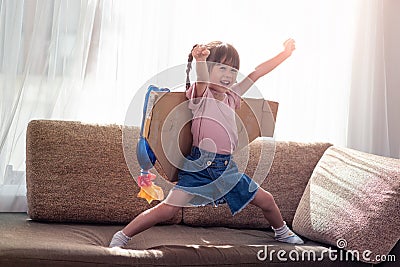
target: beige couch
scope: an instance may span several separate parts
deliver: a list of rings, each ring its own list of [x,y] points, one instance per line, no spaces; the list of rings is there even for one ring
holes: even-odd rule
[[[122,144],[122,127],[115,125],[100,126],[64,121],[37,120],[30,122],[27,133],[26,165],[27,181],[28,214],[14,213],[0,213],[0,266],[220,266],[304,266],[370,266],[379,262],[360,257],[358,261],[346,256],[346,249],[365,249],[365,242],[372,245],[370,256],[382,252],[392,256],[377,266],[395,266],[400,256],[398,213],[399,209],[399,194],[398,185],[399,161],[332,146],[326,143],[277,142],[272,167],[264,171],[267,176],[261,186],[273,194],[284,218],[306,240],[304,245],[291,245],[274,241],[272,232],[260,211],[250,205],[233,218],[226,206],[193,208],[184,208],[171,220],[148,230],[134,237],[126,249],[107,247],[113,234],[142,211],[154,205],[136,197],[139,190],[127,166],[123,151],[131,151],[136,142]],[[245,171],[251,176],[258,164],[259,149],[263,141],[255,141],[250,146],[250,160]],[[375,182],[380,179],[379,192],[367,188],[377,188],[358,179],[364,176],[362,171],[367,171],[368,181]],[[362,209],[364,198],[380,199],[377,205]],[[388,227],[389,234],[383,233],[374,221]],[[134,158],[134,150],[125,156]],[[130,167],[139,171],[139,165]],[[360,213],[354,219],[354,210]],[[348,242],[345,246],[337,240]],[[137,134],[139,129],[130,129]]]

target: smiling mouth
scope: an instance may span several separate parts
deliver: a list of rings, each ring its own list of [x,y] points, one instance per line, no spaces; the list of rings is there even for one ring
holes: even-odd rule
[[[219,82],[221,83],[221,84],[225,86],[229,86],[230,85],[230,81],[225,80],[223,80]]]

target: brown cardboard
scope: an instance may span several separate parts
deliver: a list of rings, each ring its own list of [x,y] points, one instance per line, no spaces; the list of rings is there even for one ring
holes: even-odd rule
[[[166,93],[152,92],[154,101],[150,119],[145,123],[144,136],[147,140],[168,180],[172,182],[177,181],[177,177],[178,167],[184,156],[189,154],[192,144],[192,137],[190,125],[192,114],[187,105],[187,99],[184,92],[172,92]],[[238,149],[242,148],[258,137],[262,136],[269,137],[273,137],[278,106],[278,102],[268,101],[263,99],[243,98],[240,109],[236,110],[238,132],[239,138]]]

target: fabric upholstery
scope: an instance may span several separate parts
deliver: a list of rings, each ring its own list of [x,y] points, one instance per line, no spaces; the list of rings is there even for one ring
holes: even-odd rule
[[[346,148],[330,147],[325,153],[315,169],[297,209],[293,223],[293,227],[296,232],[308,238],[350,250],[357,250],[360,254],[367,250],[371,251],[371,255],[359,258],[363,261],[377,263],[376,255],[387,255],[399,240],[400,234],[400,160],[373,155]]]
[[[113,125],[94,125],[68,121],[35,120],[29,123],[27,135],[27,191],[29,216],[36,220],[68,222],[127,223],[141,212],[153,206],[158,202],[151,205],[136,196],[139,189],[128,169],[140,171],[135,154],[136,143],[140,128],[132,128],[127,135],[130,139],[122,141],[123,135],[121,126]],[[276,201],[287,223],[291,224],[298,203],[314,167],[323,153],[330,144],[318,143],[313,144],[289,142],[277,142],[271,145],[268,141],[256,140],[250,144],[249,148],[235,155],[236,163],[251,177],[258,181],[263,181],[262,186],[274,195]],[[247,227],[266,228],[270,226],[259,209],[250,205],[233,217],[225,204],[217,208],[209,206],[198,208],[185,208],[185,223],[194,226],[212,226]],[[169,223],[179,223],[182,219],[182,213],[178,213]],[[162,170],[156,165],[157,170],[162,174]],[[267,162],[273,160],[273,166]],[[268,163],[260,162],[260,158]],[[269,170],[269,176],[265,178]]]
[[[352,266],[369,266],[364,263],[349,261],[340,263],[329,260],[326,252],[328,247],[320,243],[309,241],[303,246],[294,246],[273,241],[273,231],[263,231],[251,229],[233,229],[222,227],[190,227],[182,225],[168,225],[156,226],[134,237],[128,244],[126,249],[107,247],[114,232],[122,227],[118,225],[107,225],[64,223],[47,223],[28,220],[26,214],[12,213],[0,213],[0,266],[15,267],[29,267],[33,266],[48,267],[53,267],[125,266],[267,266],[305,266],[305,261],[290,260],[289,253],[295,258],[302,255],[304,250],[309,250],[315,252],[315,260],[308,260],[306,266]],[[286,261],[279,260],[277,253],[280,249],[285,252]],[[263,250],[260,256],[265,257],[265,250],[268,254],[268,258],[261,260],[256,257],[260,250]],[[270,254],[273,249],[276,253]]]
[[[235,160],[239,166],[245,165],[245,173],[256,180],[258,182],[262,181],[261,186],[273,195],[277,204],[281,211],[282,215],[288,224],[291,225],[298,205],[314,168],[325,151],[332,144],[326,143],[308,143],[286,142],[279,141],[274,144],[270,144],[271,141],[261,140],[256,140],[251,143],[247,152],[235,155]],[[233,217],[230,213],[229,208],[225,205],[221,205],[215,208],[211,206],[184,208],[183,213],[183,223],[194,226],[221,226],[241,228],[245,227],[250,228],[268,228],[270,225],[265,219],[260,209],[252,205],[249,205]],[[272,166],[268,161],[272,160]]]
[[[154,201],[150,205],[143,199],[136,197],[140,189],[130,173],[125,160],[123,150],[125,149],[131,169],[140,172],[140,168],[136,160],[136,143],[139,136],[139,128],[132,128],[130,133],[132,137],[129,142],[122,142],[122,127],[115,125],[93,125],[70,121],[34,120],[29,123],[27,132],[26,165],[27,196],[29,216],[35,220],[62,222],[126,223],[127,223],[140,213],[158,203]],[[166,223],[179,223],[182,218],[182,212]]]
[[[139,190],[129,170],[140,170],[135,159],[135,146],[139,128],[131,128],[127,140],[122,141],[124,135],[120,125],[88,125],[77,122],[39,120],[29,123],[27,135],[27,191],[29,214],[0,213],[0,266],[177,266],[182,265],[211,266],[305,266],[371,266],[363,262],[331,260],[327,252],[331,246],[305,239],[305,244],[295,246],[274,241],[272,231],[255,229],[269,227],[259,210],[250,205],[233,218],[226,207],[184,208],[184,219],[181,213],[167,223],[174,225],[161,225],[153,227],[135,236],[128,244],[127,249],[107,248],[112,235],[139,213],[157,203],[150,205],[144,200],[136,197]],[[283,216],[290,226],[294,213],[314,168],[325,150],[332,145],[324,143],[312,143],[278,142],[273,146],[267,145],[266,154],[270,156],[259,161],[261,150],[267,140],[253,142],[249,147],[249,154],[235,154],[235,159],[248,175],[257,181],[263,181],[262,186],[273,194]],[[280,256],[311,254],[312,260],[279,260],[277,254],[280,250]],[[267,249],[268,253],[274,252],[272,258],[262,261],[257,258],[260,249]],[[367,164],[375,164],[386,173],[386,161],[367,162],[366,168],[372,168]],[[398,243],[391,252],[399,257],[400,247]],[[394,267],[397,263],[385,262],[380,267]],[[362,235],[369,240],[377,234],[373,230],[371,237],[368,232]],[[390,220],[398,219],[392,210],[393,216],[383,215]],[[396,195],[387,193],[384,198]],[[267,162],[273,160],[272,168]]]

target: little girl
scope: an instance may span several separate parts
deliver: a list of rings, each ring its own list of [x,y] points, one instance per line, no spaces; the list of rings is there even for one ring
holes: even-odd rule
[[[252,85],[257,80],[268,73],[290,56],[295,48],[295,41],[289,38],[284,44],[284,50],[276,56],[260,65],[241,82],[236,83],[240,62],[238,53],[232,45],[217,41],[204,45],[195,45],[188,57],[186,93],[193,116],[191,129],[193,137],[193,146],[191,152],[179,172],[177,185],[172,189],[166,199],[154,207],[141,213],[124,228],[116,233],[111,240],[110,247],[124,247],[132,237],[158,223],[170,219],[185,205],[199,206],[211,203],[215,205],[222,203],[227,203],[233,215],[241,211],[249,203],[259,207],[275,232],[275,239],[282,242],[297,244],[304,244],[303,240],[291,231],[286,225],[272,195],[263,189],[245,174],[239,173],[238,169],[231,156],[238,144],[238,136],[234,110],[240,107],[240,98]],[[197,81],[191,86],[189,74],[194,57],[196,62]]]

